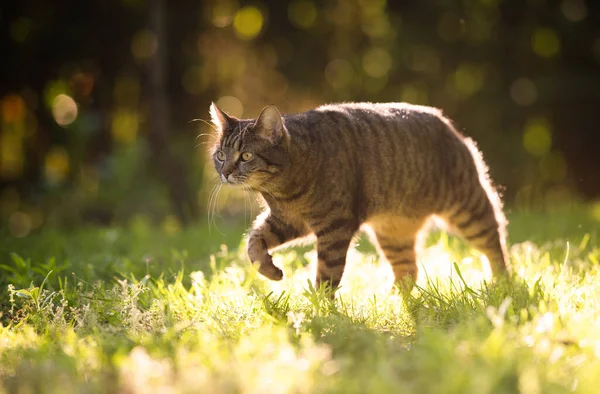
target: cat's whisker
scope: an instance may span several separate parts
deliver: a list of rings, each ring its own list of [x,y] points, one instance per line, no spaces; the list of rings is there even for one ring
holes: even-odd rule
[[[216,131],[218,131],[218,127],[214,124],[203,119],[199,118],[194,118],[196,119],[191,119],[188,123],[198,122],[202,122],[206,124],[212,128]]]
[[[212,209],[212,205],[213,199],[215,195],[215,190],[216,190],[218,186],[219,185],[215,183],[212,188],[209,197],[207,213],[207,222],[209,230],[210,232],[211,230],[211,221]]]
[[[220,232],[216,223],[216,221],[215,217],[218,210],[218,196],[220,192],[223,185],[222,183],[218,183],[217,186],[214,196],[212,200],[212,207],[211,211],[212,211],[211,219],[209,222],[209,227],[212,223],[216,230]]]
[[[247,187],[246,185],[242,185],[244,201],[244,225],[247,226]]]

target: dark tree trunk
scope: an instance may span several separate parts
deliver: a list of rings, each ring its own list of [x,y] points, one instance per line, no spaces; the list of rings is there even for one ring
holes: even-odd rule
[[[167,82],[167,41],[165,18],[165,0],[148,0],[149,12],[149,28],[156,34],[158,45],[155,55],[149,62],[147,72],[147,90],[148,104],[147,129],[151,152],[150,165],[155,168],[155,172],[167,186],[172,204],[176,214],[184,225],[197,217],[198,213],[197,203],[193,192],[188,183],[188,172],[183,160],[171,152],[168,137],[171,130],[169,103],[166,90]]]

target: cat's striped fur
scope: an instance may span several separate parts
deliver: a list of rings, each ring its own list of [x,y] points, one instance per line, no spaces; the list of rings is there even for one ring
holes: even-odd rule
[[[417,277],[416,240],[427,219],[434,215],[442,218],[488,257],[494,275],[506,272],[505,221],[499,196],[489,181],[485,164],[473,141],[460,135],[442,113],[434,108],[403,103],[376,104],[368,103],[349,103],[322,106],[301,114],[282,116],[274,106],[265,107],[256,120],[240,120],[226,114],[213,104],[211,108],[212,121],[217,125],[219,137],[213,153],[215,167],[223,182],[248,185],[263,196],[267,209],[254,224],[248,240],[248,256],[262,274],[273,280],[281,280],[283,272],[273,265],[269,250],[300,237],[315,233],[318,258],[316,284],[338,286],[344,270],[347,251],[355,234],[363,224],[368,227],[380,251],[392,266],[396,280],[410,285]]]

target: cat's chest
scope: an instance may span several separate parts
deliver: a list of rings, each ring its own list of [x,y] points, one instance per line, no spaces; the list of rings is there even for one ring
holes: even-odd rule
[[[311,208],[311,203],[303,198],[295,201],[280,201],[272,199],[270,201],[266,199],[272,215],[274,215],[291,224],[305,225],[314,221],[312,215],[313,217],[314,212]]]

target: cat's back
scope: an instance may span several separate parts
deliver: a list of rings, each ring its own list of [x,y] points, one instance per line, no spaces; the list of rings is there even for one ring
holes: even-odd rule
[[[404,206],[414,213],[419,207],[428,210],[432,206],[422,203],[433,195],[441,196],[441,189],[448,189],[450,184],[456,184],[459,174],[472,174],[471,178],[477,179],[473,158],[463,138],[454,128],[449,120],[437,108],[401,103],[345,103],[325,105],[291,118],[289,124],[291,134],[297,133],[297,140],[306,145],[302,159],[307,161],[319,182],[323,183],[324,190],[333,185],[340,190],[356,190],[363,194],[370,207],[386,207],[397,206],[398,196],[402,196]]]
[[[436,108],[405,103],[379,103],[359,102],[357,103],[350,103],[328,104],[300,114],[286,116],[286,123],[291,125],[291,132],[297,131],[301,134],[308,134],[319,142],[325,142],[329,139],[337,140],[341,138],[362,144],[376,141],[381,138],[405,138],[410,139],[437,138],[437,134],[455,134],[451,137],[460,137],[453,130],[448,119],[444,117],[441,111]]]
[[[357,117],[374,117],[391,119],[401,116],[409,116],[442,117],[441,111],[437,108],[412,104],[401,102],[379,103],[363,102],[349,102],[347,103],[338,103],[322,105],[309,112],[313,112],[323,114],[340,114],[344,116]]]
[[[290,133],[295,134],[302,139],[335,155],[336,147],[361,150],[368,153],[388,155],[423,152],[433,153],[437,151],[464,150],[463,138],[454,128],[451,123],[438,108],[402,103],[379,103],[360,102],[352,103],[327,104],[303,113],[286,117],[286,123],[290,126]]]

